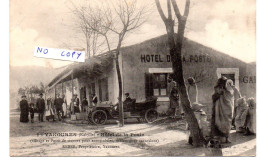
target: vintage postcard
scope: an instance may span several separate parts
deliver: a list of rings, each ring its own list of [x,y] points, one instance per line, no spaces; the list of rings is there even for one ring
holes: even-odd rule
[[[10,140],[10,157],[53,156],[128,156],[155,157],[196,156],[256,156],[256,0],[54,0],[10,0]]]

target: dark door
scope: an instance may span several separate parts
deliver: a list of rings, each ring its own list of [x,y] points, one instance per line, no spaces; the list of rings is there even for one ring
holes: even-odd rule
[[[234,85],[235,85],[235,74],[233,73],[229,74],[221,74],[221,76],[223,76],[227,78],[227,79],[231,79],[232,80]]]

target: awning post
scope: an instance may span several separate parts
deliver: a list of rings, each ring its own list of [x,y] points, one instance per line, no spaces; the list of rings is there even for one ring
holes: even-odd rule
[[[75,114],[74,111],[74,101],[75,101],[73,97],[74,93],[73,79],[73,71],[71,74],[71,78],[72,92],[72,99],[71,104],[72,102],[71,108],[73,109],[71,109],[73,114]]]

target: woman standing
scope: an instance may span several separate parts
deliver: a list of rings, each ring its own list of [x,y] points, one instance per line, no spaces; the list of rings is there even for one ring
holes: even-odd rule
[[[28,103],[26,99],[26,97],[24,94],[21,98],[23,99],[20,101],[20,111],[21,109],[20,118],[20,122],[27,122],[30,120],[28,119],[29,113],[29,107]]]

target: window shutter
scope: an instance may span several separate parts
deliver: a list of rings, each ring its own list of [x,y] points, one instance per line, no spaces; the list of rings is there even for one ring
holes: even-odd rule
[[[145,73],[145,94],[146,98],[152,96],[153,96],[153,74],[149,73]]]

